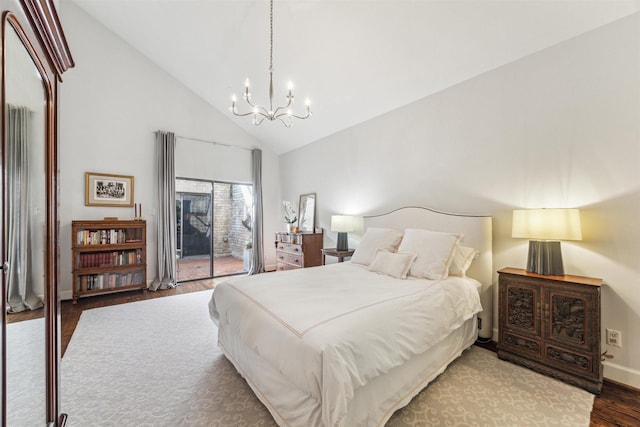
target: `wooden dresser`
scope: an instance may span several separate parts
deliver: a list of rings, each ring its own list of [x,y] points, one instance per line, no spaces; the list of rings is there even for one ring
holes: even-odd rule
[[[322,265],[322,259],[323,233],[299,233],[277,232],[275,244],[276,248],[277,270],[285,270]]]
[[[602,373],[600,339],[600,317],[601,279],[567,275],[563,276],[545,276],[527,272],[521,269],[505,268],[499,271],[499,332],[498,357],[527,367],[547,375],[552,376],[597,394],[601,391],[603,378]]]

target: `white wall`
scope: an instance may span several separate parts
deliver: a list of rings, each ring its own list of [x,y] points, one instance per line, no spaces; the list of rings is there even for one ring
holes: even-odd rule
[[[258,147],[263,149],[263,193],[265,208],[265,235],[270,236],[281,226],[278,220],[279,206],[278,157],[261,143],[236,126],[231,119],[214,109],[96,21],[71,2],[61,2],[60,16],[76,66],[64,75],[64,82],[60,87],[60,110],[59,155],[60,175],[60,282],[63,298],[70,298],[72,287],[70,237],[71,221],[75,219],[101,219],[106,216],[116,216],[122,219],[132,219],[133,208],[84,206],[84,175],[87,171],[135,176],[135,202],[143,204],[143,215],[148,223],[148,282],[156,276],[156,219],[151,210],[157,208],[156,169],[155,130],[168,130],[180,135],[250,148]],[[207,177],[229,181],[234,175],[234,171],[245,171],[251,166],[245,162],[250,156],[238,156],[236,152],[249,153],[243,150],[202,144],[191,167],[194,174],[198,175],[198,167],[208,168]],[[265,243],[266,264],[275,264],[275,252],[272,245]],[[178,145],[184,148],[185,142],[179,139]]]
[[[605,376],[640,388],[640,227],[638,219],[640,205],[640,13],[464,82],[454,87],[281,156],[283,199],[296,200],[299,194],[316,191],[319,225],[328,230],[333,213],[357,214],[378,213],[403,205],[424,205],[446,211],[493,215],[494,268],[525,266],[528,241],[510,238],[512,208],[556,207],[581,207],[584,241],[562,243],[566,273],[603,278],[606,284],[602,290],[602,326],[622,331],[624,348],[608,348],[615,357],[605,367]],[[325,245],[335,245],[335,232],[325,234]],[[497,325],[497,313],[494,309],[494,329]]]

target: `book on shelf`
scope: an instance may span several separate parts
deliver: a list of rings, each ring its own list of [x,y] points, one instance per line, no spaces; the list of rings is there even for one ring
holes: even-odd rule
[[[78,254],[78,268],[93,268],[140,264],[142,260],[142,253],[141,249],[137,249],[133,250],[114,251],[106,252],[96,252],[82,253]]]
[[[89,229],[82,229],[77,231],[76,240],[76,244],[81,246],[86,245],[115,244],[120,244],[134,242],[140,242],[143,241],[135,235],[135,230],[132,230],[133,235],[127,236],[127,229],[101,229],[97,230]]]
[[[143,276],[142,271],[138,270],[134,271],[115,273],[109,273],[85,275],[79,276],[78,289],[80,291],[85,291],[107,289],[142,284]]]

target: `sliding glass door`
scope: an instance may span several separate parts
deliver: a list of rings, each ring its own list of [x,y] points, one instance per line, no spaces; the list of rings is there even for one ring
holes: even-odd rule
[[[251,216],[252,186],[247,184],[179,178],[176,182],[176,194],[178,274],[178,281],[198,280],[228,275],[246,273],[249,269],[252,249],[251,234],[252,220]]]
[[[176,207],[178,272],[178,281],[208,278],[211,277],[213,259],[212,246],[212,186],[210,182],[202,181],[190,181],[185,187],[181,186],[182,191],[176,191]]]

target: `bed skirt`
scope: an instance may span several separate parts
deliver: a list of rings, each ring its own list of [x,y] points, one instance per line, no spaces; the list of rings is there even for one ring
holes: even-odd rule
[[[476,315],[436,345],[391,371],[370,381],[364,386],[356,389],[345,418],[339,421],[338,426],[364,426],[371,427],[384,425],[396,410],[405,406],[425,387],[446,369],[451,362],[461,355],[463,351],[474,343],[478,334]],[[231,335],[217,338],[225,355],[247,382],[258,398],[267,408],[279,426],[322,427],[321,402],[290,382],[262,358]]]

